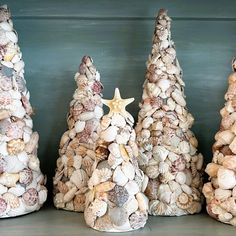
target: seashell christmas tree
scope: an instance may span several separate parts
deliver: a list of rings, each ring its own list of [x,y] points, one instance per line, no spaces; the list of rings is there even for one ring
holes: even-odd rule
[[[0,218],[12,217],[26,214],[40,209],[47,197],[47,190],[45,186],[46,179],[40,170],[39,161],[37,157],[38,140],[39,136],[37,132],[33,132],[33,123],[31,117],[33,111],[29,101],[30,95],[26,87],[26,82],[24,78],[24,63],[22,59],[22,54],[18,45],[18,37],[16,32],[13,28],[13,24],[10,12],[6,5],[0,7],[0,84]]]
[[[207,211],[210,216],[224,223],[230,224],[236,227],[236,59],[234,59],[232,65],[233,69],[233,73],[229,76],[228,80],[229,86],[227,91],[225,97],[226,102],[224,108],[221,109],[220,113],[222,117],[220,129],[215,136],[215,142],[212,148],[213,152],[213,157],[212,162],[208,164],[205,171],[209,176],[210,182],[204,184],[203,189],[203,194],[205,195],[207,203]]]
[[[188,214],[192,214],[200,212],[202,203],[201,191],[202,187],[202,174],[203,156],[197,152],[198,143],[193,133],[190,129],[194,121],[194,119],[187,109],[184,92],[184,83],[182,79],[182,72],[177,59],[174,43],[171,39],[171,20],[168,16],[166,10],[161,9],[156,19],[152,50],[147,63],[147,70],[143,87],[143,92],[138,119],[138,122],[136,126],[137,142],[139,149],[139,164],[144,173],[150,178],[145,193],[149,200],[149,213],[152,215],[159,215],[178,216]]]
[[[84,212],[85,194],[88,189],[87,183],[92,174],[93,166],[95,158],[95,144],[98,137],[97,132],[101,118],[103,114],[101,95],[102,89],[103,87],[100,81],[100,75],[93,64],[92,58],[88,56],[84,56],[79,67],[79,72],[76,73],[75,78],[78,87],[74,93],[73,98],[70,104],[70,110],[67,119],[68,129],[61,137],[59,153],[60,157],[58,158],[56,172],[53,182],[54,188],[54,204],[56,208],[73,211]]]
[[[147,220],[148,214],[148,199],[143,193],[146,188],[148,181],[147,176],[139,169],[137,160],[138,154],[138,149],[136,143],[136,136],[133,127],[134,119],[124,108],[134,100],[132,99],[122,99],[117,88],[113,100],[103,100],[103,103],[107,105],[110,109],[110,113],[102,117],[98,140],[96,150],[96,159],[93,172],[88,184],[90,190],[86,195],[86,201],[84,214],[86,223],[91,227],[99,231],[116,232],[121,232],[135,230],[144,226]]]

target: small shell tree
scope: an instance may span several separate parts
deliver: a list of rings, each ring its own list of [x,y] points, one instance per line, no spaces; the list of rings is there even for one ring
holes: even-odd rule
[[[207,203],[207,211],[209,215],[218,220],[224,223],[230,224],[236,226],[236,59],[233,62],[233,73],[229,76],[228,80],[229,86],[227,91],[225,95],[226,102],[224,108],[220,111],[222,118],[221,122],[220,129],[215,136],[215,142],[212,149],[213,151],[213,157],[212,162],[208,164],[205,171],[209,176],[210,182],[204,184],[203,189],[203,194],[205,195]]]
[[[133,230],[143,227],[146,223],[148,212],[148,200],[143,192],[147,185],[148,179],[139,168],[137,160],[138,154],[138,149],[136,143],[136,136],[133,127],[134,119],[124,108],[135,99],[122,99],[117,88],[113,100],[102,100],[110,108],[110,112],[102,118],[96,150],[96,165],[92,175],[88,183],[90,190],[86,195],[85,218],[86,223],[91,227],[99,231],[116,232],[121,232]]]
[[[55,207],[67,210],[82,212],[84,211],[85,195],[88,188],[87,186],[87,182],[92,173],[92,168],[95,157],[95,144],[98,137],[97,130],[103,113],[101,97],[102,96],[101,92],[103,87],[100,81],[100,75],[93,64],[93,60],[88,56],[84,56],[79,67],[79,72],[76,73],[75,78],[78,87],[74,93],[73,98],[70,104],[70,110],[67,118],[68,130],[62,135],[60,145],[59,154],[60,156],[57,161],[56,173],[53,181],[54,187],[54,203]]]
[[[187,110],[184,92],[184,83],[182,79],[182,72],[177,59],[174,43],[171,39],[171,20],[167,15],[166,10],[160,10],[156,20],[152,50],[147,63],[147,70],[143,87],[143,93],[138,118],[138,122],[136,127],[137,139],[139,150],[139,163],[144,172],[149,178],[149,182],[145,194],[150,199],[149,208],[149,213],[153,215],[164,215],[175,216],[198,213],[201,209],[202,168],[203,160],[203,156],[197,153],[197,149],[198,143],[193,133],[190,129],[194,120],[192,116]]]
[[[38,141],[39,137],[38,133],[32,131],[33,127],[33,123],[31,117],[33,111],[29,101],[30,95],[27,89],[24,77],[24,63],[22,59],[22,54],[18,45],[18,37],[14,29],[9,9],[5,5],[0,7],[0,218],[10,217],[22,215],[38,210],[46,200],[47,196],[47,190],[45,186],[45,176],[40,172],[39,160],[37,156]]]

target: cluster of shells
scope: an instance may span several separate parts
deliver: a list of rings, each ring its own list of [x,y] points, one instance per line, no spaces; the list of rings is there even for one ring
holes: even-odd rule
[[[17,43],[18,41],[17,33],[14,31],[10,13],[6,6],[1,6],[0,9],[0,218],[9,217],[25,214],[39,209],[46,200],[47,196],[47,191],[44,186],[45,182],[45,178],[41,173],[37,156],[38,138],[38,133],[32,131],[33,123],[31,118],[32,108],[29,101],[30,95],[26,87],[26,83],[24,79],[24,63],[22,59],[22,54]]]
[[[170,26],[171,20],[167,15],[165,10],[160,10],[156,20],[156,24],[154,34],[152,52],[147,63],[146,79],[143,86],[144,88],[136,130],[139,150],[139,163],[144,172],[149,178],[148,186],[145,192],[150,201],[149,208],[149,213],[153,215],[181,215],[198,213],[201,209],[202,196],[201,198],[203,156],[197,153],[198,142],[193,133],[190,129],[194,120],[191,114],[187,111],[184,90],[185,85],[182,79],[182,72],[177,59],[174,43],[171,39]]]
[[[204,185],[203,190],[203,194],[205,195],[207,202],[207,210],[210,216],[222,222],[236,226],[236,71],[230,75],[228,79],[229,85],[227,93],[225,94],[225,98],[226,102],[224,107],[221,111],[222,121],[221,120],[220,130],[216,133],[215,138],[216,141],[213,146],[213,157],[212,162],[208,164],[205,171],[209,175],[210,181]],[[233,65],[234,72],[236,70],[236,60],[234,60]]]
[[[88,182],[88,185],[90,189],[86,197],[86,207],[84,212],[86,223],[91,227],[100,231],[116,232],[133,230],[144,226],[147,220],[148,212],[148,200],[143,193],[147,185],[148,179],[140,169],[139,169],[137,160],[138,154],[138,149],[135,141],[136,137],[133,127],[133,120],[132,116],[125,117],[121,114],[117,113],[110,117],[106,115],[102,117],[100,129],[100,138],[98,141],[96,149],[96,164],[94,172]]]
[[[87,183],[92,174],[94,159],[95,161],[95,144],[98,137],[97,131],[103,112],[101,98],[101,92],[103,87],[100,81],[100,76],[94,65],[92,60],[88,55],[82,58],[82,62],[79,67],[79,72],[76,73],[75,78],[78,87],[74,93],[73,98],[70,104],[70,111],[67,119],[68,129],[62,136],[60,144],[59,154],[60,156],[57,161],[57,168],[53,183],[54,185],[54,207],[74,211],[84,212],[85,194],[88,188]]]

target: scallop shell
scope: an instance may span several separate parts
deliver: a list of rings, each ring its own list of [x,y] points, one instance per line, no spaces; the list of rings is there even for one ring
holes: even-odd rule
[[[114,141],[117,135],[118,128],[115,126],[109,126],[107,129],[101,132],[100,137],[101,139],[107,142],[111,142]]]
[[[111,168],[114,169],[123,162],[123,158],[121,157],[118,158],[113,155],[110,153],[108,157],[108,163]]]
[[[20,172],[19,175],[20,179],[19,177],[19,181],[21,184],[28,185],[32,182],[33,178],[33,174],[31,170],[27,168],[26,168]]]
[[[115,208],[110,208],[108,212],[108,214],[110,217],[112,223],[117,226],[121,226],[125,224],[128,218],[128,216],[127,211],[123,208],[117,207],[113,207]]]
[[[153,158],[158,161],[165,161],[165,160],[167,157],[169,153],[169,152],[165,147],[161,146],[154,146],[153,149]]]
[[[54,197],[53,199],[54,205],[56,208],[64,208],[65,206],[64,198],[64,194],[62,193],[57,193]]]
[[[195,214],[200,212],[202,208],[202,206],[200,202],[194,201],[193,201],[191,205],[187,210],[188,213],[191,214]]]
[[[0,195],[0,216],[4,215],[5,211],[6,213],[7,207],[7,203]]]
[[[20,205],[19,198],[15,195],[13,194],[8,192],[8,193],[3,194],[3,198],[7,203],[10,207],[11,208],[18,208]]]
[[[180,91],[176,89],[171,95],[175,102],[179,104],[180,106],[184,107],[186,106],[186,102],[183,96]]]
[[[130,214],[129,220],[131,227],[136,230],[137,229],[144,227],[148,218],[147,214],[143,212],[137,211],[136,212],[131,215]]]
[[[107,204],[106,202],[101,200],[96,199],[91,203],[90,208],[92,209],[92,213],[98,217],[100,217],[106,214],[107,210],[108,206],[107,208]]]
[[[34,206],[38,201],[38,193],[36,189],[32,188],[31,188],[27,190],[22,196],[23,199],[25,204],[28,206]]]
[[[85,207],[85,196],[84,194],[80,194],[75,196],[73,201],[74,205],[74,207],[75,211],[82,212],[84,211]]]
[[[88,177],[88,176],[84,170],[80,169],[81,170],[75,170],[71,176],[70,179],[71,182],[77,186],[78,189],[79,187],[79,189],[87,185]]]
[[[228,156],[230,155],[226,155],[223,162],[223,167],[236,171],[236,156],[234,155]]]
[[[119,166],[117,166],[114,172],[113,177],[113,181],[117,184],[121,186],[123,186],[128,182],[128,178],[121,169],[121,167]]]
[[[234,171],[227,169],[223,168],[225,167],[220,167],[217,173],[219,187],[222,189],[232,189],[236,184],[236,175]]]
[[[168,205],[167,204],[157,200],[155,200],[150,202],[149,211],[150,214],[155,216],[158,215],[171,215],[172,213],[172,208]]]
[[[69,202],[74,198],[75,194],[77,191],[77,187],[76,186],[72,187],[64,196],[63,199],[64,203],[68,203]]]
[[[94,227],[96,230],[109,232],[115,230],[113,229],[113,225],[112,223],[109,215],[104,215],[104,216],[97,218],[96,222],[95,223]]]
[[[147,166],[145,172],[148,177],[152,179],[156,179],[160,173],[159,174],[159,169],[158,165],[150,165],[152,166]]]
[[[124,187],[116,185],[112,190],[108,192],[108,199],[116,205],[116,206],[121,207],[128,201],[129,195],[128,191]]]
[[[140,190],[139,185],[136,183],[137,182],[132,180],[128,182],[125,186],[126,189],[130,196],[137,194]]]
[[[192,196],[189,195],[185,193],[182,193],[178,196],[177,201],[176,203],[179,208],[184,209],[188,209],[191,205],[193,201],[193,200]]]
[[[161,161],[159,164],[159,169],[158,169],[160,173],[163,173],[161,174],[166,173],[169,171],[169,165],[165,162]]]
[[[128,215],[130,215],[136,211],[138,210],[138,201],[134,198],[136,197],[130,197],[128,201],[125,203],[123,207],[126,209]]]
[[[1,184],[7,187],[15,187],[17,182],[19,179],[19,174],[9,174],[11,173],[4,172],[4,173],[0,175],[0,184]]]

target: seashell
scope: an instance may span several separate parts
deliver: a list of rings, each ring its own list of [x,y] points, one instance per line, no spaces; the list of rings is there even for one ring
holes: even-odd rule
[[[135,195],[137,202],[138,200],[138,205],[141,212],[147,212],[148,208],[148,204],[149,202],[148,198],[142,193],[140,192]]]
[[[108,181],[97,185],[96,187],[95,185],[95,191],[98,192],[107,192],[111,190],[115,187],[116,184],[110,181]]]
[[[31,188],[27,190],[22,196],[23,199],[25,204],[28,206],[34,206],[38,201],[38,193],[36,189],[32,188]]]
[[[110,217],[111,222],[115,225],[120,226],[126,223],[126,222],[128,218],[128,216],[127,212],[124,208],[118,207],[113,207],[115,208],[110,208],[108,212],[108,214]]]
[[[1,195],[7,192],[8,190],[8,188],[1,184],[0,185],[0,195]]]
[[[117,185],[115,185],[108,193],[108,199],[116,205],[116,206],[121,207],[128,201],[129,195],[128,191],[124,187]]]
[[[102,117],[100,124],[104,130],[105,129],[108,128],[108,127],[111,123],[111,118],[109,118],[109,117],[105,115],[105,116]]]
[[[169,152],[165,147],[161,146],[154,146],[153,149],[153,158],[158,161],[165,161],[165,160],[167,157],[169,153]]]
[[[103,109],[101,107],[97,106],[95,106],[94,113],[95,118],[99,120],[99,118],[100,120],[103,115]]]
[[[130,215],[129,219],[130,225],[132,228],[132,229],[136,229],[134,230],[144,227],[148,218],[147,214],[143,212],[137,211],[136,212],[131,215]]]
[[[13,68],[14,66],[12,62],[8,61],[1,61],[1,64],[6,67],[9,68]]]
[[[95,229],[100,231],[113,232],[114,228],[113,229],[113,225],[109,216],[110,215],[105,215],[103,216],[98,218],[95,223],[94,228]]]
[[[91,203],[90,208],[92,209],[92,213],[98,217],[100,217],[106,214],[107,210],[107,204],[106,202],[101,200],[96,199]]]
[[[39,205],[42,205],[47,199],[47,190],[48,189],[45,188],[41,189],[38,193]]]
[[[6,168],[5,166],[5,171],[9,173],[17,173],[22,170],[23,170],[25,166],[24,163],[21,162],[17,157],[18,156],[7,156],[6,155],[5,160],[7,163]]]
[[[135,171],[133,165],[129,162],[126,161],[122,163],[122,167],[121,168],[122,172],[126,175],[126,178],[127,176],[129,180],[133,180],[135,176]]]
[[[233,141],[234,137],[234,135],[231,131],[227,130],[224,131],[216,133],[215,138],[215,140],[217,140],[215,144],[212,146],[215,147],[221,146],[229,144]]]
[[[151,125],[153,122],[153,118],[149,117],[146,117],[142,122],[142,126],[144,129],[148,129]]]
[[[11,42],[16,43],[18,42],[18,38],[16,34],[12,31],[9,32],[8,30],[5,34],[6,34],[6,36]]]
[[[14,187],[9,188],[8,192],[13,194],[19,197],[20,196],[25,192],[25,188],[19,184],[15,184],[17,185]]]
[[[88,175],[86,173],[83,169],[78,169],[80,170],[75,170],[71,176],[70,179],[71,182],[76,185],[77,188],[79,189],[86,186],[87,184],[88,179]]]
[[[119,157],[119,158],[116,157],[110,153],[108,157],[108,163],[111,168],[114,169],[123,162],[123,158]]]
[[[156,179],[160,173],[159,174],[159,169],[158,165],[150,165],[152,166],[147,166],[145,172],[148,177],[152,179]]]
[[[8,128],[6,135],[11,138],[14,139],[21,139],[23,135],[23,131],[22,126],[20,122],[14,122],[16,123],[12,123]]]
[[[215,190],[215,199],[221,201],[223,201],[230,197],[232,192],[230,191],[232,190],[225,190],[218,188],[216,189]]]
[[[235,137],[231,143],[230,143],[229,147],[233,153],[236,153],[236,139]]]
[[[70,202],[74,197],[76,192],[77,192],[77,187],[75,186],[71,188],[65,195],[63,193],[63,202],[66,203]]]
[[[108,147],[108,149],[112,155],[118,158],[121,156],[120,150],[120,146],[119,145],[115,143],[111,143]]]
[[[128,201],[125,203],[123,207],[124,207],[127,212],[128,215],[130,215],[136,211],[138,210],[138,201],[134,198],[136,197],[130,197]]]
[[[0,174],[1,174],[6,170],[7,164],[7,163],[3,156],[0,155]]]
[[[232,189],[236,184],[236,176],[234,171],[227,169],[223,168],[225,167],[220,167],[217,173],[219,188],[226,190],[228,189]]]
[[[126,148],[123,144],[119,144],[119,148],[121,156],[124,160],[128,162],[129,160],[129,155]],[[138,156],[134,154],[137,154],[138,152],[138,150],[137,145],[133,144],[132,147],[132,149],[134,156]]]
[[[95,152],[96,154],[96,158],[99,162],[100,161],[108,157],[109,153],[109,151],[106,145],[102,144],[99,144],[96,148]]]
[[[179,90],[175,89],[174,92],[173,91],[171,95],[175,102],[179,104],[180,106],[184,107],[186,106],[186,102],[183,96]]]
[[[56,208],[64,208],[65,206],[64,198],[64,194],[60,193],[57,193],[54,197],[53,199],[54,205]]]
[[[33,178],[33,174],[31,170],[27,168],[23,169],[20,173],[19,171],[19,181],[21,184],[28,185],[32,182]]]
[[[82,121],[86,121],[91,119],[94,118],[95,115],[94,112],[84,112],[78,115],[78,119]]]
[[[11,115],[11,114],[10,110],[2,109],[0,109],[0,120],[6,119],[10,117]]]
[[[168,172],[169,170],[169,165],[165,162],[161,161],[159,164],[159,169],[158,169],[160,173],[163,173],[161,174]]]
[[[116,113],[112,116],[111,121],[111,125],[114,126],[118,127],[123,128],[126,126],[126,122],[125,118],[121,115],[117,113]]]
[[[64,194],[65,194],[69,191],[69,187],[63,182],[62,181],[58,181],[57,186],[54,187],[60,192]]]
[[[110,142],[114,141],[117,135],[118,128],[115,126],[109,126],[106,130],[102,131],[100,135],[101,139],[105,141],[106,142]]]
[[[161,202],[162,201],[154,200],[156,201],[151,201],[150,203],[149,210],[149,214],[156,216],[157,215],[171,215],[172,213],[172,208],[165,203]]]
[[[15,195],[11,193],[8,192],[8,193],[3,194],[3,198],[7,203],[7,204],[9,207],[15,209],[13,208],[18,208],[20,205],[19,198]]]
[[[73,202],[74,206],[74,210],[80,212],[84,212],[85,206],[85,195],[83,194],[79,194],[75,196]]]
[[[25,146],[25,151],[28,153],[32,153],[34,149],[35,149],[37,145],[39,140],[39,136],[37,132],[33,132],[31,136],[30,140]]]
[[[130,196],[134,195],[138,193],[140,191],[139,186],[135,181],[132,180],[128,182],[125,186],[125,188]]]
[[[195,214],[200,212],[202,207],[200,202],[194,201],[193,201],[191,205],[187,210],[188,213],[191,214]]]
[[[11,173],[4,172],[4,173],[0,175],[0,184],[1,184],[7,187],[15,187],[17,182],[19,179],[19,174],[9,174]]]
[[[35,171],[39,171],[40,170],[39,165],[39,158],[38,160],[37,156],[33,155],[30,155],[29,162],[28,161],[28,166],[31,170]]]
[[[229,222],[231,225],[236,226],[236,217],[233,217]]]
[[[216,177],[219,169],[220,167],[221,166],[214,163],[209,163],[206,168],[205,171],[210,177]]]
[[[181,193],[178,197],[176,203],[177,206],[182,209],[188,209],[191,205],[193,201],[193,200],[192,196],[189,195],[185,193]]]
[[[0,216],[4,215],[5,212],[6,214],[7,208],[7,203],[0,195]]]
[[[176,175],[175,179],[177,183],[181,184],[181,185],[186,183],[186,176],[184,172],[178,172]]]
[[[14,68],[15,71],[19,72],[24,69],[25,64],[24,63],[21,59],[20,61],[19,61],[15,63],[13,68]]]
[[[6,156],[8,155],[7,147],[7,143],[3,141],[4,142],[0,142],[0,154]]]
[[[0,25],[0,27],[6,31],[12,31],[13,29],[12,24],[11,26],[8,22],[4,21],[6,22],[1,22]]]
[[[168,183],[170,181],[175,179],[175,177],[172,173],[168,172],[164,173],[159,175],[159,179],[161,183]]]
[[[161,91],[165,93],[165,92],[170,86],[170,81],[166,79],[160,79],[157,83],[158,86],[160,87]]]
[[[82,132],[84,130],[86,122],[84,121],[77,121],[75,124],[75,129],[76,133]]]
[[[189,142],[183,141],[179,143],[179,147],[178,147],[181,153],[189,153],[190,149],[190,147],[188,143]]]
[[[185,192],[187,194],[191,195],[192,194],[192,190],[191,187],[187,186],[189,185],[184,184],[182,185],[181,186],[181,187],[184,193]]]
[[[145,139],[149,139],[151,134],[149,130],[147,129],[143,129],[141,132],[141,136],[145,141]]]
[[[128,182],[128,178],[121,169],[121,167],[119,166],[117,166],[113,174],[113,181],[117,184],[121,186],[123,186]]]
[[[223,162],[223,167],[230,169],[236,172],[236,156],[234,155],[226,155]]]

